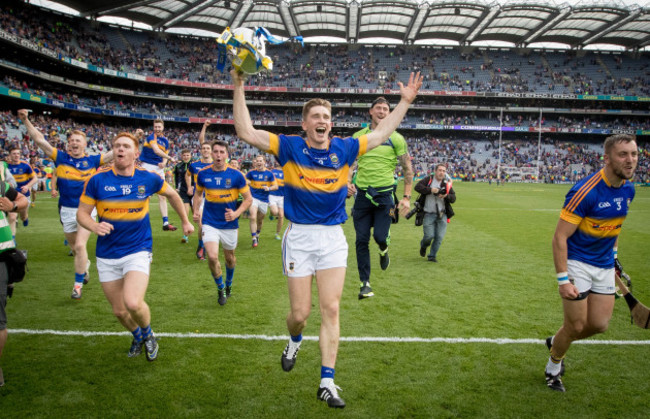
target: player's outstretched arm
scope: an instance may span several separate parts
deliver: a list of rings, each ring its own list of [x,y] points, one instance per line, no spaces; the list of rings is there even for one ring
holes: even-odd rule
[[[207,129],[211,124],[212,123],[208,120],[206,120],[203,125],[201,131],[199,135],[199,142],[201,146],[205,141],[205,136]]]
[[[167,197],[172,207],[180,217],[182,223],[183,233],[185,236],[190,235],[194,231],[194,227],[189,220],[183,204],[182,200],[174,188],[167,184],[165,190],[161,195]]]
[[[392,112],[385,118],[381,122],[371,133],[367,134],[368,141],[367,150],[370,150],[382,144],[397,128],[403,119],[410,105],[415,99],[423,82],[423,77],[419,72],[415,74],[411,72],[407,86],[399,81],[401,100]]]
[[[244,88],[244,75],[233,69],[231,75],[234,84],[233,105],[233,115],[235,128],[237,136],[245,142],[265,152],[269,151],[270,143],[270,135],[267,131],[255,129],[252,123],[249,110],[246,104]]]
[[[27,127],[27,132],[39,148],[41,148],[48,157],[52,156],[54,149],[47,141],[44,136],[32,123],[29,119],[28,114],[28,110],[24,109],[21,109],[16,112],[18,117],[23,123]]]

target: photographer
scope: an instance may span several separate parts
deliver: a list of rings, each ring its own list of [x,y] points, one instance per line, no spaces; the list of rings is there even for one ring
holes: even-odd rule
[[[7,339],[6,321],[7,321],[5,309],[8,296],[11,296],[13,289],[13,284],[9,277],[6,259],[4,258],[15,246],[10,227],[7,220],[7,213],[11,211],[15,213],[25,209],[29,204],[27,198],[8,183],[0,180],[0,281],[0,358]],[[1,366],[0,369],[0,387],[4,385],[4,380]]]
[[[451,186],[451,179],[447,177],[445,164],[438,164],[435,168],[434,174],[423,178],[415,187],[415,190],[421,194],[418,200],[424,214],[422,226],[424,234],[421,244],[420,251],[420,256],[424,257],[430,244],[431,248],[428,257],[428,261],[437,262],[436,256],[441,244],[447,229],[447,224],[454,213],[451,206],[456,200],[455,192]]]

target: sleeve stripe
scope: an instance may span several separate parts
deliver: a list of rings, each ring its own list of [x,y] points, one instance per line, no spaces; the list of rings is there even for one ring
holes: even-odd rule
[[[266,152],[273,155],[278,156],[279,152],[279,137],[278,135],[269,133],[269,148]]]
[[[359,149],[358,156],[360,156],[366,153],[367,151],[367,142],[368,144],[367,138],[367,134],[364,134],[358,138],[359,142]]]
[[[582,200],[593,188],[602,178],[602,173],[598,172],[579,189],[571,200],[566,206],[565,209],[570,212],[572,212],[575,210]]]

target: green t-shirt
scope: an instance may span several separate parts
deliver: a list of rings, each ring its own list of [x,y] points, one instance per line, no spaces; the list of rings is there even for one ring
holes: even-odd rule
[[[355,185],[361,189],[365,189],[369,186],[376,188],[380,188],[389,187],[395,184],[394,172],[398,162],[397,157],[407,153],[407,145],[403,136],[395,131],[391,135],[387,141],[358,158],[358,168]],[[369,127],[367,127],[353,134],[353,138],[357,138],[372,131]]]
[[[6,216],[4,212],[0,210],[0,253],[15,247],[12,234],[11,227],[10,227]],[[4,186],[6,194],[11,185],[0,180],[0,187]],[[2,194],[3,197],[5,194]]]

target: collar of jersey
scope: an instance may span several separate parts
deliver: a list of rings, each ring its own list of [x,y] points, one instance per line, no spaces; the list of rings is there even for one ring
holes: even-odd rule
[[[116,170],[114,164],[111,168],[111,170],[114,174],[115,176],[122,177],[133,177],[136,169],[135,165],[130,176],[125,176],[120,174],[116,172]]]

